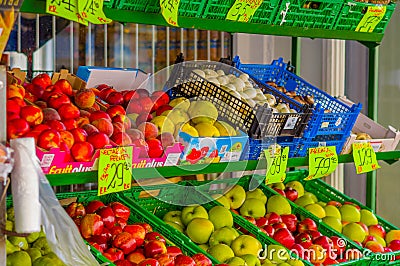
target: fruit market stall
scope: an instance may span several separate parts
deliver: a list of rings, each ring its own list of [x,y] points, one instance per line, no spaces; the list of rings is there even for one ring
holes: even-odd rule
[[[342,101],[323,92],[292,72],[289,65],[278,59],[268,65],[249,65],[234,60],[234,66],[212,62],[184,62],[167,69],[160,81],[157,75],[149,75],[138,69],[123,69],[80,67],[76,75],[63,70],[52,75],[40,74],[29,80],[17,69],[7,72],[8,81],[4,95],[7,130],[2,141],[30,137],[35,141],[35,150],[41,164],[36,166],[50,191],[48,181],[55,186],[94,183],[98,190],[91,191],[51,194],[56,209],[63,205],[66,222],[84,250],[87,244],[97,262],[112,265],[321,265],[343,265],[398,265],[400,253],[400,229],[378,216],[369,208],[341,193],[319,179],[313,179],[318,172],[310,159],[313,152],[324,151],[330,167],[321,176],[335,170],[337,163],[353,163],[361,171],[375,170],[380,162],[395,163],[400,157],[400,151],[396,149],[400,133],[391,127],[389,136],[367,135],[362,128],[356,142],[351,132],[356,124],[362,105]],[[379,43],[395,6],[392,2],[384,6],[354,1],[260,1],[261,6],[247,23],[237,18],[226,21],[225,17],[234,3],[221,3],[214,1],[182,1],[180,6],[179,26],[268,34],[329,38],[353,39]],[[10,236],[16,229],[13,201],[7,200],[7,219],[4,223],[10,235],[7,239],[7,265],[40,265],[47,263],[63,265],[67,251],[50,247],[63,231],[55,222],[56,232],[51,230],[51,223],[43,230],[24,235]],[[104,11],[107,16],[118,21],[166,25],[158,3],[134,4],[127,1],[106,1]],[[175,184],[144,184],[147,179],[215,173],[240,172],[265,169],[266,175],[241,175],[235,178],[201,181],[185,180]],[[371,31],[360,30],[362,18],[383,9]],[[25,1],[22,7],[24,11],[44,12],[45,1]],[[369,145],[381,137],[386,149]],[[344,144],[352,146],[352,154],[341,154]],[[271,165],[284,174],[270,177]],[[309,166],[309,170],[286,171],[298,166]],[[282,169],[276,166],[276,157],[286,162]],[[366,157],[370,161],[370,170],[364,170]],[[356,156],[356,149],[365,155]],[[370,116],[375,110],[369,105]]]

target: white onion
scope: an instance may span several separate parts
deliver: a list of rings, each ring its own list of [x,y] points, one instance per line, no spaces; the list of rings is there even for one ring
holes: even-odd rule
[[[206,75],[204,71],[200,69],[194,69],[193,72],[200,76],[204,78],[206,78]]]
[[[244,73],[240,75],[239,78],[244,81],[248,81],[249,77],[249,75],[245,73]]]
[[[215,72],[219,75],[217,76],[225,76],[225,72],[222,70],[220,69]]]
[[[248,98],[252,98],[256,97],[257,93],[258,92],[254,89],[246,89],[248,90],[244,90],[244,93],[248,95],[250,97]]]

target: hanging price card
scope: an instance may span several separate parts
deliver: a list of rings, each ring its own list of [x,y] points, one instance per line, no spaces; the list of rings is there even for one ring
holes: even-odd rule
[[[0,55],[2,54],[6,46],[10,36],[15,20],[16,13],[14,11],[12,7],[10,10],[1,10],[0,13]]]
[[[131,185],[132,177],[132,153],[133,149],[131,145],[130,147],[119,147],[108,149],[104,149],[100,150],[99,160],[98,175],[98,195],[102,195],[125,190],[130,189]]]
[[[386,12],[386,6],[369,6],[366,13],[365,14],[359,23],[355,30],[355,31],[364,32],[372,32],[382,19],[384,16]]]
[[[88,25],[88,22],[83,18],[81,16],[78,9],[78,0],[46,0],[46,12],[57,16],[65,18],[69,20],[75,21],[82,24],[87,25]]]
[[[266,184],[270,184],[279,182],[283,182],[286,177],[287,160],[288,160],[289,147],[286,147],[282,149],[281,147],[271,147],[264,151],[267,162]]]
[[[78,10],[81,17],[94,24],[106,24],[112,22],[112,20],[107,18],[104,13],[103,10],[103,0],[79,0]]]
[[[180,2],[180,0],[160,0],[160,4],[162,16],[163,16],[167,23],[173,26],[178,26],[178,10]]]
[[[260,6],[262,2],[262,0],[236,0],[235,2],[228,12],[226,19],[229,20],[244,22],[249,22],[256,11]]]
[[[374,150],[373,149],[373,148],[369,142],[365,142],[361,143],[354,143],[352,144],[353,152],[353,156],[354,162],[356,169],[357,174],[359,174],[369,172],[380,168],[380,167],[376,159],[376,155]]]
[[[335,171],[338,165],[338,159],[335,146],[328,146],[324,147],[310,148],[309,151],[309,176],[303,180],[310,180],[320,178],[328,175]]]

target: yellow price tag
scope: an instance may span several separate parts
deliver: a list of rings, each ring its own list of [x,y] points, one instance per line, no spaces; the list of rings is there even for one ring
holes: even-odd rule
[[[99,157],[98,180],[98,195],[103,195],[115,192],[126,190],[131,188],[132,176],[132,158],[133,146],[127,147],[119,147],[107,149],[101,149]]]
[[[265,184],[270,184],[284,181],[286,177],[287,160],[288,160],[289,147],[284,147],[283,149],[280,147],[271,147],[264,151],[267,162],[267,167],[266,180]]]
[[[162,16],[163,16],[167,23],[173,26],[178,26],[178,9],[180,4],[180,0],[160,0],[160,4]]]
[[[106,24],[112,22],[112,20],[107,18],[104,13],[103,10],[103,0],[79,0],[79,2],[78,9],[81,16],[82,17],[88,21],[94,24]]]
[[[327,146],[325,147],[309,148],[309,176],[303,180],[311,180],[327,176],[328,175],[335,171],[338,165],[338,159],[335,146]]]
[[[242,22],[249,22],[256,11],[260,6],[262,2],[262,0],[236,0],[235,2],[228,12],[227,17],[226,15],[226,20],[230,20]]]
[[[46,11],[47,13],[55,15],[61,17],[80,23],[84,25],[88,25],[88,23],[80,14],[78,8],[78,0],[46,0]]]
[[[378,163],[377,161],[375,152],[370,142],[363,142],[361,143],[354,143],[352,144],[353,152],[353,156],[354,162],[356,169],[356,173],[359,174],[369,172],[381,168]]]
[[[372,32],[382,19],[384,16],[386,12],[386,6],[369,6],[366,13],[361,20],[357,26],[355,31],[364,32]]]

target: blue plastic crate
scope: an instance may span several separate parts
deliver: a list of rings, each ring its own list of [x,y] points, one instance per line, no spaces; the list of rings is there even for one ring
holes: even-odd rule
[[[268,148],[272,145],[276,143],[283,147],[289,147],[289,157],[295,157],[295,153],[300,142],[300,138],[290,137],[279,137],[277,138],[269,138],[257,139],[249,138],[249,140],[242,154],[241,160],[258,160],[264,156],[263,151]]]
[[[308,155],[308,149],[311,148],[315,148],[321,146],[335,146],[338,156],[341,152],[345,143],[346,143],[348,135],[322,135],[320,136],[316,136],[318,137],[312,139],[306,138],[301,138],[297,144],[295,150],[292,152],[294,153],[293,157],[304,157]]]
[[[303,137],[310,139],[320,135],[334,135],[338,134],[344,137],[349,135],[360,112],[362,107],[361,103],[349,106],[319,89],[293,73],[288,69],[288,65],[284,63],[282,58],[273,61],[271,65],[251,64],[242,64],[237,55],[234,60],[235,66],[265,84],[269,82],[273,82],[278,86],[283,86],[288,91],[295,91],[297,95],[306,96],[313,95],[315,103],[310,120],[304,132]]]

